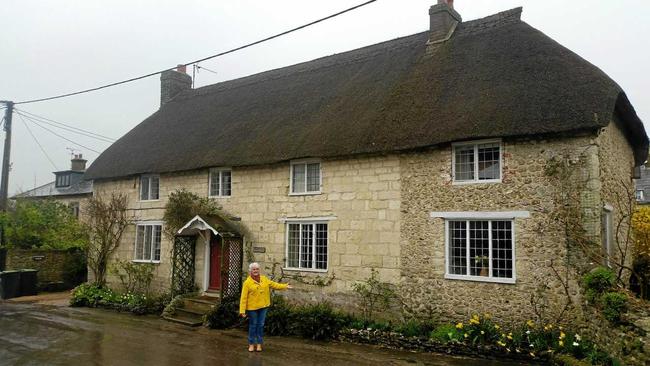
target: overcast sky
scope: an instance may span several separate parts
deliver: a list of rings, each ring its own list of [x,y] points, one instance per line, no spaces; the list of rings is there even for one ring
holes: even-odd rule
[[[142,0],[119,1],[57,0],[3,0],[0,36],[0,100],[20,101],[80,90],[141,75],[211,55],[294,27],[363,2],[359,0],[302,1],[296,0],[261,1],[189,0],[182,1]],[[650,124],[650,1],[644,0],[517,0],[455,0],[455,7],[465,20],[476,19],[518,6],[523,6],[522,19],[600,68],[622,86],[646,126]],[[328,21],[270,42],[200,64],[218,74],[201,71],[195,80],[198,87],[353,49],[426,30],[429,22],[428,9],[436,0],[379,0],[372,4]],[[40,103],[17,105],[18,109],[117,139],[159,108],[159,76],[157,76],[129,84],[83,95]],[[65,148],[74,148],[92,162],[98,154],[58,137],[27,120],[27,124],[55,165],[49,162],[27,130],[20,116],[14,114],[10,185],[10,195],[53,181],[52,171],[69,169],[70,152]],[[53,128],[57,133],[84,146],[102,152],[109,144]]]

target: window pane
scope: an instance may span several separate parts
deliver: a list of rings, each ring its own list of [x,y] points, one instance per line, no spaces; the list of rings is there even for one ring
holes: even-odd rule
[[[497,142],[492,144],[484,144],[478,145],[478,180],[499,179],[500,177],[500,146]]]
[[[287,267],[292,268],[298,268],[299,264],[299,253],[300,231],[300,224],[288,224],[288,249]]]
[[[492,276],[502,278],[513,278],[513,259],[512,236],[512,221],[493,221],[492,224]]]
[[[151,177],[150,180],[151,189],[150,190],[150,198],[148,199],[154,200],[159,199],[159,178],[157,177]]]
[[[316,269],[327,269],[327,251],[328,229],[328,224],[316,224]]]
[[[469,257],[470,265],[470,275],[475,276],[489,276],[489,221],[470,221],[470,259]]]
[[[474,178],[474,146],[461,146],[459,147],[455,147],[455,177],[454,177],[456,181],[473,180]]]
[[[143,200],[148,200],[149,198],[149,177],[141,177],[140,182],[140,199]]]
[[[293,187],[292,193],[301,193],[305,192],[305,164],[297,164],[293,166],[292,188]]]
[[[222,182],[223,190],[221,195],[226,196],[230,196],[231,194],[231,171],[223,171],[221,172],[222,176]]]
[[[311,192],[320,191],[320,163],[313,163],[311,164],[307,164],[307,191]]]
[[[137,260],[142,260],[143,258],[144,239],[145,233],[145,227],[143,226],[136,226],[136,243],[135,254],[134,258]]]
[[[218,196],[219,194],[220,188],[219,171],[211,171],[210,174],[210,196]]]
[[[161,245],[161,225],[155,225],[154,228],[154,237],[153,239],[154,255],[153,259],[157,261],[161,260],[160,259]]]
[[[450,221],[449,224],[449,262],[448,262],[450,274],[454,274],[463,275],[467,274],[466,259],[466,221]]]
[[[151,260],[152,248],[152,226],[149,225],[145,226],[144,254],[142,259],[147,260]]]
[[[300,253],[300,268],[312,268],[313,239],[314,234],[313,229],[314,228],[312,224],[302,224],[301,242]]]

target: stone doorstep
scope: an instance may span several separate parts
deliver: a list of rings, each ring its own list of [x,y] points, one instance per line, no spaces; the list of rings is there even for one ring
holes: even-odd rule
[[[178,314],[171,316],[164,316],[163,319],[173,322],[193,327],[199,326],[203,324],[202,318],[187,317],[181,316]]]
[[[184,299],[183,303],[182,308],[196,311],[200,312],[204,314],[210,311],[216,306],[217,302],[213,302],[200,299],[190,298],[192,299]]]

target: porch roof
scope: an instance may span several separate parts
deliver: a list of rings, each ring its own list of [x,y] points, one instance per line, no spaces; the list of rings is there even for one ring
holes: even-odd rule
[[[176,233],[177,236],[188,236],[197,235],[199,232],[209,230],[215,235],[228,236],[242,236],[236,225],[229,220],[216,216],[203,216],[197,215],[190,220],[180,229]]]

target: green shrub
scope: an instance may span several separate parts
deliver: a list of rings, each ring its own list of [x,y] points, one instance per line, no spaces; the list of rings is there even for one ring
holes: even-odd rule
[[[613,288],[616,282],[616,274],[608,268],[604,267],[598,267],[583,276],[583,285],[585,286],[587,298],[592,302],[596,299],[603,293]]]
[[[341,329],[345,326],[346,320],[346,316],[334,310],[329,303],[322,303],[314,305],[308,305],[297,308],[295,313],[296,319],[294,323],[298,335],[315,340],[323,340],[336,339]]]
[[[450,324],[445,324],[437,327],[432,331],[429,336],[433,340],[441,343],[456,342],[461,341],[463,336],[458,331],[454,325]]]
[[[415,319],[411,319],[395,328],[395,331],[405,336],[410,337],[428,337],[432,331],[436,326],[430,322],[426,321],[420,321]]]
[[[623,294],[615,292],[609,292],[602,295],[600,299],[600,303],[602,307],[603,314],[609,321],[617,323],[621,320],[621,315],[627,311],[627,297]]]
[[[267,314],[265,324],[265,333],[269,335],[278,336],[288,336],[295,335],[295,307],[287,302],[285,298],[279,295],[272,295],[272,305]]]
[[[239,297],[231,296],[225,298],[211,311],[205,315],[205,322],[208,327],[215,329],[227,329],[239,324]]]
[[[108,296],[107,289],[101,288],[94,284],[85,283],[78,286],[72,291],[72,295],[70,299],[70,305],[74,307],[96,307],[98,303]]]
[[[150,291],[150,286],[154,276],[153,273],[155,269],[155,265],[148,263],[136,263],[129,261],[123,261],[117,260],[111,267],[112,272],[119,278],[122,286],[122,290],[126,293],[135,293],[148,294]]]

